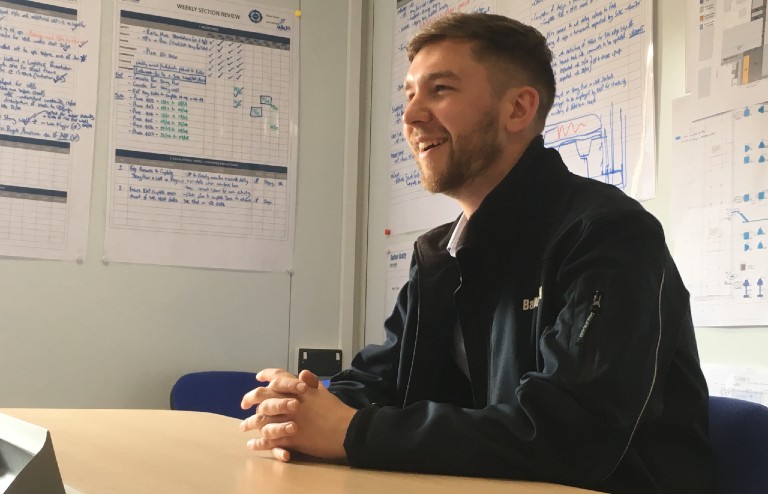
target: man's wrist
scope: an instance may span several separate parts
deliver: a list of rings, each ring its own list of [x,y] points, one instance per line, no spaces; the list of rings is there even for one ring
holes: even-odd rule
[[[347,460],[351,466],[364,467],[365,452],[369,428],[375,416],[382,407],[374,404],[363,408],[356,411],[352,417],[348,425],[343,445],[346,454]]]

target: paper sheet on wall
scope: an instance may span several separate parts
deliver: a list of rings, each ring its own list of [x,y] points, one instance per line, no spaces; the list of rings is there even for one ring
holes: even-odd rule
[[[572,172],[617,186],[639,201],[655,197],[655,146],[652,38],[653,1],[646,0],[499,0],[499,13],[532,25],[546,36],[554,56],[553,64],[557,86],[557,96],[544,129],[545,146],[557,149]]]
[[[409,278],[411,261],[414,247],[413,243],[405,243],[388,245],[385,258],[386,265],[385,278],[385,293],[384,316],[385,318],[389,317],[395,307],[398,295],[401,289],[407,282]]]
[[[83,260],[86,253],[93,155],[99,37],[100,1],[70,0],[35,1],[0,1],[0,91],[2,98],[0,109],[0,255],[65,260]]]
[[[117,3],[114,37],[112,113],[105,250],[106,260],[233,269],[284,271],[292,267],[296,174],[296,128],[298,105],[298,22],[292,11],[245,2],[187,3],[168,0],[121,0]]]
[[[766,0],[687,0],[687,84],[691,93],[701,99],[708,98],[707,104],[699,105],[699,112],[706,112],[703,117],[733,109],[733,98],[743,98],[743,93],[752,93],[754,98],[764,98],[768,91],[768,39],[766,35]]]
[[[403,84],[409,65],[406,53],[406,47],[409,40],[423,26],[438,17],[453,12],[489,12],[495,9],[496,0],[448,0],[444,1],[430,0],[406,0],[397,2],[393,41],[390,126],[390,187],[389,228],[393,234],[397,234],[426,229],[454,220],[460,214],[460,209],[455,201],[442,195],[434,195],[425,191],[421,186],[419,171],[403,135],[402,118],[406,100],[403,88]]]
[[[737,109],[698,120],[691,118],[700,102],[691,96],[673,101],[673,129],[674,133],[672,190],[684,192],[673,195],[674,256],[691,295],[692,312],[696,326],[739,326],[768,325],[768,240],[768,103],[746,104]]]
[[[706,378],[709,389],[710,395],[735,398],[762,404],[768,407],[768,368],[762,367],[753,367],[702,363],[702,369]]]

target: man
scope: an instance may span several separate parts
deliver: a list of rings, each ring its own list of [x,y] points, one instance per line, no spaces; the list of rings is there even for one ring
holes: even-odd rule
[[[270,383],[245,395],[242,406],[259,405],[257,414],[242,423],[243,430],[259,429],[264,437],[249,442],[251,449],[268,450],[287,462],[291,451],[348,462],[353,466],[421,472],[541,480],[612,492],[713,492],[713,462],[707,439],[707,388],[700,369],[686,291],[666,247],[660,224],[639,205],[614,187],[570,174],[556,151],[544,148],[541,133],[556,91],[547,42],[535,29],[498,15],[458,14],[441,18],[417,34],[407,47],[411,65],[405,80],[404,132],[418,163],[425,189],[453,197],[464,211],[459,220],[427,232],[417,240],[409,280],[385,325],[387,337],[383,345],[366,347],[354,358],[351,368],[334,377],[327,390],[307,371],[297,377],[278,369],[263,370],[257,377]]]

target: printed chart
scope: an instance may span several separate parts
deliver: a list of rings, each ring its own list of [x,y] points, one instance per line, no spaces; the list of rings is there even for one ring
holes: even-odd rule
[[[297,110],[296,64],[298,55],[294,13],[257,5],[218,2],[215,10],[177,3],[120,1],[117,15],[114,56],[112,161],[110,165],[109,221],[105,249],[110,260],[261,270],[287,270],[291,264],[295,177],[295,137],[289,132]]]
[[[42,2],[15,0],[0,2],[0,91],[3,95],[0,107],[0,255],[68,260],[84,259],[86,252],[91,180],[96,98],[95,84],[98,62],[99,2],[91,2],[87,10],[78,1]]]
[[[675,227],[675,258],[692,296],[692,308],[695,324],[700,326],[768,325],[768,180],[768,104],[746,105],[741,109],[686,123],[684,118],[692,112],[689,100],[675,102],[676,127],[674,190],[685,190],[689,192],[674,197]]]
[[[768,41],[766,37],[766,12],[768,0],[688,0],[689,26],[688,30],[689,42],[689,77],[694,84],[694,92],[700,99],[722,94],[731,89],[747,89],[747,86],[762,86],[765,91],[765,81],[768,77]]]

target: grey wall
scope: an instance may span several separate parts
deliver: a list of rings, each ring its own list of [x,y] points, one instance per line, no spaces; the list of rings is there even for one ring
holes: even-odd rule
[[[101,259],[105,223],[109,106],[113,18],[113,1],[103,1],[99,91],[95,152],[88,255],[84,264],[0,258],[0,407],[84,407],[167,408],[169,391],[176,378],[187,371],[214,369],[257,370],[265,366],[295,367],[295,349],[300,346],[349,347],[353,332],[340,328],[341,273],[349,277],[351,267],[342,265],[342,252],[355,249],[354,237],[342,237],[342,217],[355,221],[356,187],[345,190],[342,186],[358,165],[346,155],[349,148],[357,149],[356,135],[347,137],[347,86],[359,80],[359,60],[348,72],[347,43],[360,34],[347,30],[349,8],[346,0],[259,1],[302,11],[300,34],[300,91],[298,195],[294,275],[103,263]],[[352,116],[356,119],[359,106],[355,100]]]

